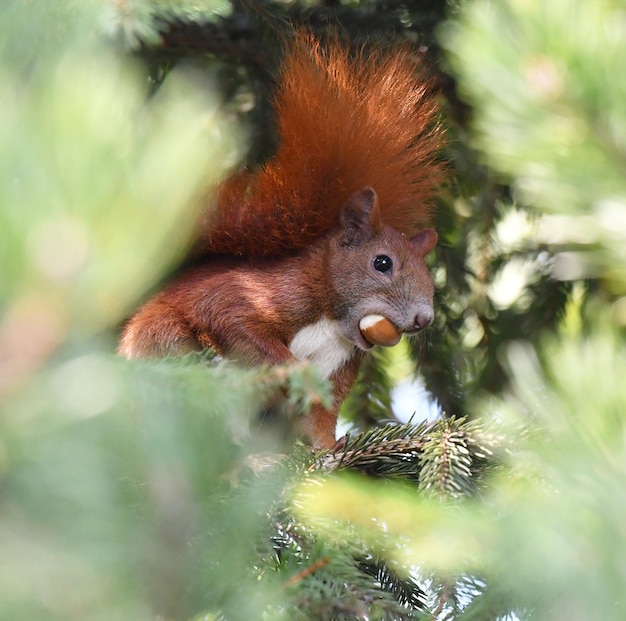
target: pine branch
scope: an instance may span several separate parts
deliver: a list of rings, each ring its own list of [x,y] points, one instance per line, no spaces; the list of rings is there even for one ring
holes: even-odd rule
[[[426,612],[427,595],[423,587],[414,577],[397,572],[391,564],[382,560],[375,550],[360,537],[356,529],[349,535],[330,540],[314,532],[293,518],[285,505],[278,503],[272,515],[270,526],[271,532],[263,555],[267,565],[282,576],[281,585],[286,594],[285,604],[290,618],[295,620],[316,621],[363,618],[387,619],[393,621],[437,617]],[[494,465],[493,451],[499,442],[497,437],[484,431],[478,423],[464,420],[441,419],[433,423],[407,424],[391,424],[364,432],[351,439],[341,453],[314,456],[301,450],[284,460],[279,467],[292,475],[321,471],[330,477],[335,471],[350,470],[381,478],[407,481],[416,485],[425,493],[453,499],[476,492],[482,477]],[[429,598],[438,614],[461,609],[455,602],[463,585],[452,579],[438,599],[431,594]]]
[[[360,562],[360,568],[366,573],[374,577],[379,584],[381,589],[392,594],[400,604],[414,610],[420,610],[425,608],[425,594],[418,582],[411,577],[403,577],[399,575],[387,564],[383,562],[380,558],[373,557],[369,557]]]
[[[416,619],[415,615],[424,609],[424,592],[415,580],[399,575],[379,558],[369,552],[356,533],[349,539],[336,542],[319,539],[308,528],[297,522],[284,511],[273,522],[274,534],[271,538],[271,551],[266,551],[268,563],[276,571],[289,576],[281,582],[282,589],[286,590],[289,618],[307,621],[333,621],[341,619],[350,620],[363,617],[401,621]]]
[[[217,12],[214,7],[199,8],[180,6],[174,2],[158,2],[154,0],[145,0],[133,2],[118,0],[114,9],[117,26],[130,46],[141,50],[144,55],[168,55],[180,57],[196,54],[211,54],[224,58],[236,59],[250,65],[265,65],[268,59],[264,33],[271,32],[275,41],[295,26],[306,27],[317,36],[322,36],[337,25],[355,41],[384,40],[419,42],[424,47],[433,45],[435,28],[445,15],[445,3],[432,2],[430,6],[422,0],[407,2],[386,0],[364,7],[331,2],[317,6],[313,10],[308,3],[287,3],[264,0],[232,0],[230,15],[225,15],[222,5]]]
[[[329,470],[351,469],[373,476],[380,477],[402,478],[414,482],[418,482],[420,475],[419,459],[425,442],[424,435],[431,424],[426,422],[416,426],[409,424],[389,424],[381,428],[374,428],[366,431],[350,439],[342,453],[324,455],[321,460],[320,467]]]
[[[214,20],[201,23],[179,19],[171,19],[161,22],[158,28],[158,44],[152,40],[142,41],[140,51],[142,55],[165,55],[175,57],[181,57],[199,54],[206,54],[242,62],[247,65],[264,67],[269,64],[269,57],[260,33],[249,20],[239,15],[216,17]]]
[[[493,453],[501,439],[493,434],[487,434],[477,422],[460,419],[439,419],[433,423],[425,422],[418,424],[390,424],[378,429],[371,429],[349,440],[342,453],[322,455],[318,467],[331,471],[345,469],[354,470],[370,476],[405,480],[419,485],[420,489],[427,493],[454,498],[475,493],[483,476],[494,464]]]
[[[438,496],[450,498],[457,498],[464,495],[469,495],[476,489],[472,471],[472,465],[473,457],[468,447],[472,442],[470,429],[462,429],[458,421],[451,419],[443,419],[441,424],[432,430],[428,441],[425,445],[421,457],[421,467],[420,488],[424,491]]]

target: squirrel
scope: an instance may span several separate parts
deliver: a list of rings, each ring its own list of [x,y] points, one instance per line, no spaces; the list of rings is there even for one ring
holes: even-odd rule
[[[280,365],[298,360],[309,360],[334,386],[334,408],[315,405],[304,421],[304,433],[317,449],[335,448],[338,409],[355,381],[362,358],[375,345],[393,346],[403,334],[414,335],[432,323],[434,286],[423,259],[437,244],[437,232],[427,226],[432,202],[445,170],[437,154],[443,143],[432,81],[421,75],[410,49],[354,53],[335,39],[325,46],[309,34],[300,33],[283,59],[274,103],[278,138],[277,154],[256,170],[242,170],[219,184],[212,206],[199,219],[194,262],[132,316],[122,334],[118,350],[126,358],[165,356],[210,347],[219,354],[250,364]]]

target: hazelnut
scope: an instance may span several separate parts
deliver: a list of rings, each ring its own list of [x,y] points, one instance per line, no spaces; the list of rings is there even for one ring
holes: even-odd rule
[[[392,323],[384,317],[379,315],[367,315],[360,320],[359,327],[363,335],[367,341],[374,345],[379,345],[387,347],[395,346],[400,340],[402,335]]]

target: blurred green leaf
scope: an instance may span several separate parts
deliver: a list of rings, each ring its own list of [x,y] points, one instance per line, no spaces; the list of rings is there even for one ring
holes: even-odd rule
[[[623,4],[620,0],[599,0],[595,2],[556,0],[549,2],[514,0],[497,3],[480,0],[466,3],[461,19],[449,22],[440,34],[459,79],[460,91],[474,107],[475,141],[489,165],[512,179],[522,199],[551,216],[542,221],[540,235],[542,240],[554,245],[575,245],[589,253],[584,257],[563,256],[559,268],[560,277],[572,278],[601,271],[624,291],[626,276],[623,269],[626,260],[626,78],[622,69],[626,64]]]
[[[626,469],[626,389],[621,378],[626,377],[626,359],[621,341],[608,331],[590,337],[551,343],[540,359],[530,345],[514,344],[507,351],[511,375],[515,380],[515,391],[506,399],[485,404],[485,416],[500,421],[498,431],[506,440],[505,466],[482,491],[483,499],[451,504],[422,497],[403,486],[380,486],[364,480],[336,479],[302,487],[296,505],[305,519],[332,537],[343,537],[342,524],[355,525],[391,558],[406,564],[418,564],[440,575],[453,577],[469,572],[484,577],[495,586],[493,597],[499,598],[504,589],[511,602],[523,602],[536,619],[570,618],[577,619],[601,618],[618,619],[626,614],[622,552],[626,547],[623,517],[626,507]],[[429,474],[427,463],[421,475]]]
[[[92,330],[119,320],[150,282],[183,250],[193,221],[192,200],[214,183],[222,165],[229,163],[228,140],[215,104],[182,75],[171,75],[160,92],[146,104],[146,90],[139,85],[139,76],[115,59],[105,54],[101,57],[64,58],[42,81],[24,91],[17,86],[18,76],[4,75],[3,115],[0,119],[0,135],[6,147],[0,157],[0,173],[5,179],[0,220],[7,242],[2,249],[3,276],[0,297],[5,307],[9,298],[27,297],[36,291],[66,309],[66,319],[74,328]]]
[[[5,0],[0,11],[0,272],[0,619],[24,619],[322,619],[620,619],[624,617],[624,410],[625,156],[624,10],[619,1],[525,0],[450,2],[456,16],[442,32],[462,94],[472,107],[473,135],[460,122],[448,154],[459,173],[439,217],[438,324],[410,353],[451,415],[469,409],[470,395],[489,395],[472,406],[483,422],[443,420],[414,427],[373,429],[350,441],[345,451],[316,457],[303,449],[287,457],[277,456],[275,435],[258,432],[251,418],[272,391],[290,381],[291,397],[304,405],[328,397],[327,384],[306,369],[242,370],[204,358],[130,364],[112,357],[113,345],[98,333],[115,325],[185,252],[198,202],[209,203],[211,187],[234,160],[240,139],[218,104],[222,92],[237,92],[246,70],[208,71],[214,78],[231,80],[227,89],[179,66],[157,40],[179,19],[191,27],[176,33],[237,34],[252,14],[277,24],[285,6],[236,6],[231,28],[197,29],[226,6],[216,2],[152,1]],[[389,361],[381,358],[364,373],[374,385],[354,394],[353,409],[384,416]],[[357,24],[389,24],[382,12],[358,2],[338,7]],[[436,14],[442,9],[408,4],[401,7],[403,28]],[[227,53],[240,52],[246,41],[224,37]],[[262,87],[246,89],[245,107],[254,107]],[[469,140],[496,174],[477,166]],[[569,288],[552,280],[597,276]],[[119,54],[120,42],[136,50],[133,58]],[[346,477],[345,469],[366,473],[368,477]]]
[[[0,251],[0,393],[13,389],[65,341],[81,338],[121,321],[162,274],[186,250],[199,203],[210,201],[210,191],[222,172],[235,162],[237,135],[221,113],[215,89],[196,75],[181,70],[171,72],[156,94],[149,96],[147,78],[129,58],[122,57],[97,37],[101,5],[87,3],[81,10],[74,1],[51,8],[45,3],[31,2],[33,9],[42,5],[42,12],[30,20],[19,3],[11,1],[0,17],[0,143],[0,229],[4,232]],[[24,60],[18,54],[27,43],[30,49]],[[66,31],[59,27],[65,17]]]

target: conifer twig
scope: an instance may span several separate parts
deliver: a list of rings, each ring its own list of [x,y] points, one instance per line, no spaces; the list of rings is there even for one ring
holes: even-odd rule
[[[485,434],[478,423],[464,419],[443,418],[432,422],[398,424],[392,423],[380,428],[371,429],[348,440],[342,452],[324,454],[318,462],[316,468],[329,471],[348,469],[372,476],[406,480],[420,485],[422,490],[454,498],[474,492],[480,475],[493,460],[493,445],[497,444],[497,438]]]
[[[331,560],[330,557],[326,557],[319,559],[309,566],[305,568],[299,572],[293,575],[282,584],[282,588],[287,588],[294,585],[303,580],[317,571],[323,567],[329,564]]]

